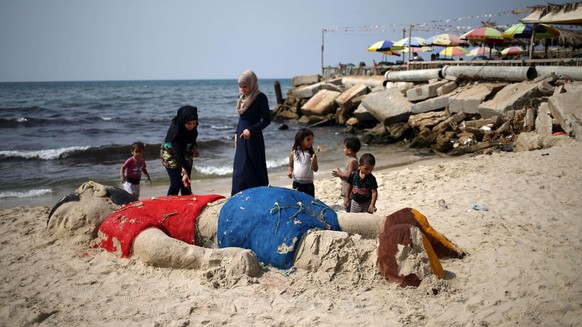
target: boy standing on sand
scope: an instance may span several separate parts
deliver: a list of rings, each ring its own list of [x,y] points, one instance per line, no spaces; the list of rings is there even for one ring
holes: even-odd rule
[[[350,136],[352,137],[347,137],[344,141],[344,147],[343,149],[344,155],[348,157],[346,164],[345,171],[343,171],[339,168],[332,172],[332,176],[341,178],[341,198],[344,198],[346,195],[347,185],[347,181],[352,173],[358,169],[358,160],[357,153],[361,147],[361,143],[358,137]],[[350,203],[347,204],[349,205],[345,206],[346,212],[350,212]]]
[[[143,142],[135,142],[132,144],[131,151],[132,157],[127,159],[120,169],[120,179],[125,191],[136,196],[139,200],[140,192],[140,184],[142,172],[147,176],[147,180],[151,183],[151,179],[149,174],[146,169],[146,163],[143,157],[145,146]]]
[[[365,153],[360,157],[359,164],[359,170],[352,172],[348,180],[347,192],[343,202],[346,207],[351,201],[350,212],[367,212],[371,214],[376,211],[377,189],[378,187],[376,179],[372,174],[375,164],[375,157],[369,153]]]

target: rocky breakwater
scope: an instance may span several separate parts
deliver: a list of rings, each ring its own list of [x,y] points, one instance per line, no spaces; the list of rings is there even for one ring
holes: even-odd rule
[[[438,154],[457,155],[468,153],[490,153],[495,150],[512,151],[533,150],[582,139],[582,106],[578,103],[582,96],[582,67],[546,66],[537,70],[533,67],[496,67],[447,66],[437,69],[389,72],[384,76],[339,76],[323,81],[319,75],[296,76],[292,81],[294,88],[289,90],[284,101],[275,108],[274,113],[277,119],[292,120],[311,126],[334,124],[345,125],[348,132],[362,134],[363,142],[376,144],[405,142],[411,147],[429,147]]]

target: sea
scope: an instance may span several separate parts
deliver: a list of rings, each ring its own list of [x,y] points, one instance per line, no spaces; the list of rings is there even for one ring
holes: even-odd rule
[[[204,194],[214,191],[219,187],[229,195],[234,154],[233,137],[238,118],[235,108],[238,92],[237,80],[217,80],[90,81],[61,82],[0,82],[0,206],[5,208],[20,205],[52,205],[88,180],[119,187],[119,170],[126,159],[130,157],[130,145],[137,140],[146,143],[144,156],[153,184],[142,182],[142,194],[164,196],[169,180],[159,158],[159,149],[171,121],[181,105],[192,105],[199,108],[198,143],[201,156],[195,160],[192,176],[193,193]],[[288,159],[296,131],[305,125],[284,121],[274,121],[264,130],[267,162],[270,180],[276,185],[284,186],[292,184],[286,175]],[[315,178],[331,176],[331,170],[345,165],[346,159],[343,154],[344,126],[314,126],[315,144],[323,149],[318,154],[320,169]],[[384,153],[383,160],[377,166],[398,166],[424,159],[428,156],[401,144],[378,146],[364,146],[360,152]],[[275,84],[279,84],[284,98],[292,88],[291,79],[260,79],[260,90],[267,95],[271,110],[277,105]]]

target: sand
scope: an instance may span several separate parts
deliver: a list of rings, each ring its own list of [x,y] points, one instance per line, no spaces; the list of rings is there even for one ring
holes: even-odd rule
[[[413,207],[426,215],[432,226],[462,248],[468,255],[462,259],[441,260],[446,273],[444,279],[426,278],[418,288],[402,288],[381,279],[370,265],[362,266],[357,276],[335,273],[332,265],[316,273],[295,269],[285,271],[270,269],[260,277],[228,281],[229,275],[217,275],[204,271],[151,267],[134,258],[124,259],[100,249],[62,239],[55,240],[46,236],[46,223],[49,207],[20,206],[0,210],[1,326],[194,326],[243,325],[266,326],[345,326],[350,325],[397,326],[582,326],[582,281],[579,269],[582,265],[582,164],[582,143],[530,152],[507,153],[422,162],[418,165],[374,171],[379,183],[378,213],[387,215],[404,207]],[[315,182],[318,198],[330,205],[339,205],[339,180],[321,176]],[[366,250],[376,241],[354,238]]]

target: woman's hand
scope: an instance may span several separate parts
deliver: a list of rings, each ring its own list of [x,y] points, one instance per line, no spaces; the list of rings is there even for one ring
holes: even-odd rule
[[[251,133],[248,129],[244,129],[240,136],[241,139],[249,139],[251,137]]]

